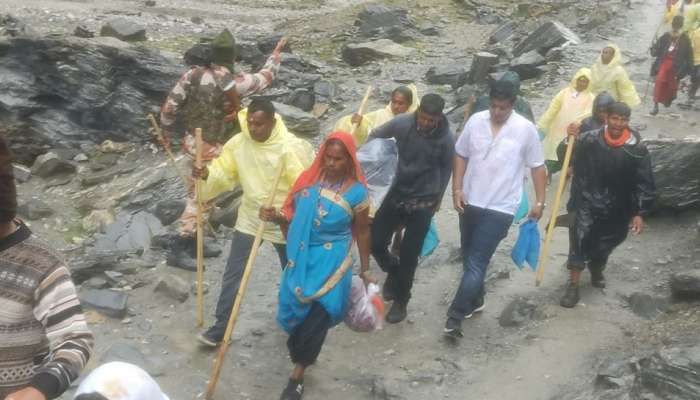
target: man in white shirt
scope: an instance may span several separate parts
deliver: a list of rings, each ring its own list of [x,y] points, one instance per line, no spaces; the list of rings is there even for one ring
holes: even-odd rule
[[[512,111],[517,94],[514,86],[507,82],[495,82],[491,89],[489,110],[474,114],[467,123],[455,147],[456,152],[453,170],[453,200],[455,209],[459,212],[464,273],[458,290],[448,311],[445,333],[457,337],[462,336],[461,321],[484,309],[484,280],[487,267],[500,241],[506,236],[521,199],[524,170],[530,168],[536,192],[536,202],[530,212],[530,218],[539,220],[544,209],[546,178],[543,153],[536,127],[524,117]]]

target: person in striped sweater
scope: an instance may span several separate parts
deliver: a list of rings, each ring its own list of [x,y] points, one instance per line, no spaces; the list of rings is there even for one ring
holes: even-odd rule
[[[59,397],[79,375],[90,356],[93,344],[93,336],[86,323],[68,268],[47,244],[35,237],[26,225],[16,219],[17,198],[10,152],[6,141],[0,136],[0,400],[47,400]]]

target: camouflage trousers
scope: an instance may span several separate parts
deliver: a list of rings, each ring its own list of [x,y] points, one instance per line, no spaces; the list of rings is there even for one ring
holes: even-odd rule
[[[196,152],[195,139],[193,135],[187,134],[184,139],[183,144],[183,152],[186,156],[184,162],[184,169],[188,178],[187,187],[188,194],[186,200],[186,206],[179,220],[179,231],[181,236],[185,237],[194,236],[196,232],[197,205],[194,180],[191,176],[191,172],[195,162]],[[222,150],[223,146],[219,144],[212,145],[204,141],[202,154],[203,166],[208,166],[214,158],[218,157]],[[212,201],[203,202],[203,221],[206,227],[208,227],[207,221],[212,207]]]

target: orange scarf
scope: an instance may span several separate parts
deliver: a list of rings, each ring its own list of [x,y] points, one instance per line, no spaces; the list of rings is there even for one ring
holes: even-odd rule
[[[617,138],[613,138],[606,127],[604,134],[604,139],[607,144],[613,148],[617,148],[622,146],[630,139],[631,135],[630,131],[626,128],[621,135]]]

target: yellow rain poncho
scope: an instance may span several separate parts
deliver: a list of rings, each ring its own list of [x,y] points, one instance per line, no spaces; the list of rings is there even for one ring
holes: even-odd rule
[[[540,130],[545,133],[545,137],[543,141],[544,155],[546,160],[558,160],[556,149],[559,144],[567,135],[566,130],[571,123],[578,122],[591,115],[595,96],[590,89],[590,85],[584,92],[576,92],[576,86],[577,80],[581,77],[586,77],[591,82],[591,70],[587,68],[582,68],[577,72],[569,86],[561,90],[553,99],[544,115],[540,119],[537,125]]]
[[[673,18],[678,15],[681,15],[681,9],[683,9],[682,15],[684,16],[684,22],[683,31],[689,32],[696,28],[700,20],[700,1],[696,0],[689,4],[685,4],[685,0],[678,0],[666,13],[664,17],[664,23],[670,29]]]
[[[693,50],[694,64],[696,66],[700,66],[700,28],[696,28],[696,29],[692,31],[689,35],[691,42]]]
[[[615,53],[610,63],[606,65],[602,63],[601,57],[599,55],[591,69],[592,73],[591,90],[595,96],[605,90],[617,100],[625,103],[631,107],[635,107],[641,103],[635,87],[622,65],[622,58],[620,48],[614,44],[610,44],[605,47],[610,47],[614,49]]]
[[[386,107],[363,115],[362,121],[355,131],[354,137],[356,146],[359,147],[365,143],[370,133],[374,128],[382,125],[396,117],[391,110],[391,102]],[[352,114],[341,118],[336,124],[334,131],[339,131],[352,132]],[[414,112],[418,107],[419,103],[417,89],[415,85],[411,84],[406,86],[413,92],[413,99],[412,103],[409,107],[407,113]]]
[[[300,174],[311,165],[314,158],[314,151],[310,143],[298,138],[288,131],[280,116],[275,114],[276,123],[271,135],[267,141],[263,143],[252,140],[247,125],[247,108],[238,113],[241,132],[229,140],[224,146],[221,153],[209,166],[209,176],[202,186],[202,195],[205,200],[211,199],[222,193],[240,185],[243,191],[242,199],[237,218],[236,229],[243,233],[255,235],[260,224],[259,209],[267,199],[281,161],[284,166],[284,170],[278,186],[273,206],[280,209],[287,196],[288,192]],[[275,243],[284,243],[284,239],[278,226],[268,223],[262,239]]]

